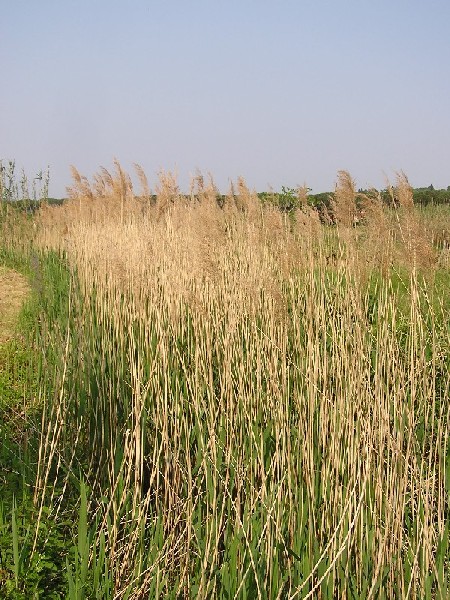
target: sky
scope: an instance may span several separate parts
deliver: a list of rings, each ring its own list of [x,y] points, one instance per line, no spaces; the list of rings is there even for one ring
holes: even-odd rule
[[[115,156],[128,171],[134,162],[141,164],[153,186],[159,170],[175,171],[183,190],[196,170],[211,172],[220,190],[226,191],[231,181],[242,175],[250,187],[259,191],[306,184],[316,193],[334,189],[338,169],[349,170],[358,187],[382,187],[402,169],[414,187],[450,185],[450,0],[0,0],[0,62],[2,69],[0,92],[0,159],[13,160],[30,175],[50,166],[50,196],[63,197],[70,180],[70,164],[89,178],[102,166],[111,169]]]

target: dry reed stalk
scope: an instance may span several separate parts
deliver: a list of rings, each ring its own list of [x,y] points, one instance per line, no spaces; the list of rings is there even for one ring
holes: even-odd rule
[[[94,194],[92,189],[87,178],[79,173],[77,169],[72,165],[71,170],[72,178],[74,183],[73,186],[67,188],[67,191],[69,198],[86,198],[90,200],[94,199]]]
[[[243,177],[238,177],[237,184],[238,195],[234,198],[236,207],[246,215],[249,217],[250,221],[254,221],[260,218],[261,212],[261,204],[257,196],[256,192],[249,190]]]
[[[374,269],[378,269],[384,274],[388,274],[391,267],[394,261],[395,254],[394,249],[394,234],[391,220],[388,213],[388,208],[383,205],[383,201],[380,193],[376,190],[371,190],[363,197],[362,204],[362,215],[364,227],[362,231],[361,242],[362,250],[366,264],[364,269],[368,274]]]
[[[406,175],[402,170],[396,174],[395,196],[400,207],[405,210],[413,210],[414,207],[413,192],[412,188]]]
[[[447,368],[441,358],[450,341],[428,330],[429,308],[414,274],[408,286],[409,308],[404,336],[399,336],[399,300],[389,280],[382,282],[375,307],[356,273],[363,258],[357,252],[353,235],[334,263],[327,262],[329,235],[314,219],[292,226],[281,213],[261,208],[242,181],[221,210],[203,183],[195,182],[196,203],[181,202],[175,178],[161,174],[157,208],[142,214],[133,212],[132,201],[119,213],[70,223],[70,259],[76,267],[82,291],[78,308],[79,352],[84,358],[78,380],[92,414],[82,423],[79,445],[92,443],[105,470],[89,471],[94,493],[109,500],[96,508],[104,527],[96,531],[95,545],[106,534],[108,562],[114,575],[117,596],[134,582],[133,564],[147,564],[131,597],[177,594],[188,598],[193,584],[198,598],[215,597],[218,577],[231,565],[236,580],[233,595],[238,597],[251,578],[255,597],[318,597],[327,581],[331,597],[347,597],[356,589],[376,598],[381,577],[386,597],[424,597],[427,577],[438,569],[436,548],[444,532],[447,512],[444,458],[448,443],[448,382],[437,390],[436,373]],[[50,412],[42,429],[54,432],[66,427],[65,412]],[[374,198],[368,221],[384,223],[385,214]],[[43,438],[43,462],[51,457],[54,438]],[[347,173],[340,183],[350,199],[354,193]],[[140,530],[154,536],[143,551],[139,541]],[[341,223],[352,227],[350,201]],[[234,547],[237,556],[233,564],[228,556]]]
[[[428,236],[426,229],[422,228],[418,217],[418,213],[413,200],[413,191],[407,177],[403,172],[396,173],[396,185],[394,189],[395,198],[398,204],[397,221],[399,236],[403,246],[403,259],[408,265],[428,268],[435,263],[435,253],[431,241]]]
[[[158,183],[155,190],[157,198],[158,212],[159,217],[165,214],[171,206],[181,199],[180,192],[177,180],[176,173],[160,171],[158,174]]]
[[[350,228],[354,226],[357,218],[356,193],[355,183],[348,171],[342,170],[338,172],[338,178],[336,184],[332,206],[335,222],[345,228]]]
[[[141,187],[141,196],[143,201],[149,203],[152,195],[151,192],[146,174],[142,167],[138,164],[134,162],[134,168],[138,177]]]

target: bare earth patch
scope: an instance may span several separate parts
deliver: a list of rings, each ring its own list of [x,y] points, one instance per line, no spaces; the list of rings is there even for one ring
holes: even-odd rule
[[[26,278],[14,271],[0,266],[0,344],[4,343],[13,337],[17,322],[17,318],[24,300],[29,293],[30,289]]]

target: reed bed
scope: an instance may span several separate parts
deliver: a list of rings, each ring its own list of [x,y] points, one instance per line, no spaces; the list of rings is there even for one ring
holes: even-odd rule
[[[141,170],[142,195],[133,195],[131,179],[117,164],[115,175],[101,170],[92,184],[77,173],[68,205],[41,211],[34,231],[36,247],[58,249],[68,262],[68,294],[61,293],[65,315],[48,313],[39,331],[45,352],[41,432],[34,490],[38,526],[49,514],[55,523],[74,508],[78,524],[67,560],[69,598],[256,598],[260,599],[449,598],[449,568],[449,309],[434,287],[445,249],[432,244],[408,200],[408,182],[402,175],[397,183],[403,205],[389,213],[375,196],[365,199],[365,225],[354,226],[356,192],[347,173],[340,173],[336,227],[323,226],[308,207],[290,216],[262,205],[242,180],[220,203],[214,185],[197,176],[190,201],[180,194],[173,176],[161,176],[155,200]]]

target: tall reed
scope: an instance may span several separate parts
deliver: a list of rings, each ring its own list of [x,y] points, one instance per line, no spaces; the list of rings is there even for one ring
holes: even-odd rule
[[[94,187],[78,175],[72,201],[63,208],[42,210],[37,233],[42,245],[64,248],[72,271],[65,320],[57,327],[43,327],[52,353],[53,371],[41,393],[45,400],[35,500],[39,507],[51,506],[56,519],[64,510],[64,498],[80,501],[76,549],[70,572],[71,597],[158,598],[448,598],[449,589],[448,565],[449,441],[449,352],[448,307],[434,296],[433,285],[421,275],[417,260],[397,268],[395,247],[410,248],[411,236],[395,238],[396,224],[375,203],[363,229],[325,229],[308,210],[291,217],[261,205],[242,180],[222,204],[216,201],[216,192],[197,179],[191,201],[181,195],[172,174],[161,176],[154,201],[141,171],[144,193],[134,199],[130,180],[116,164],[116,175],[98,174]],[[367,263],[363,242],[371,239],[371,214],[385,219],[390,250],[383,273],[375,262]],[[344,226],[354,225],[350,203],[342,216]]]

